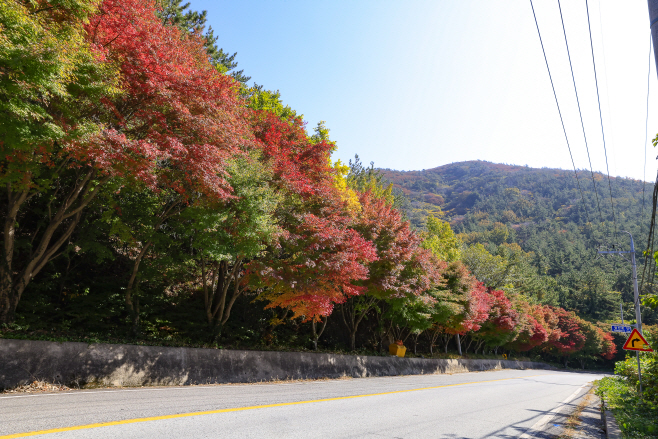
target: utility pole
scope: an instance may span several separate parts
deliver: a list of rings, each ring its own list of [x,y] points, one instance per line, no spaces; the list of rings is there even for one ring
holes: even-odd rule
[[[622,302],[620,304],[620,310],[621,320],[622,326],[624,323],[623,306],[623,299]]]
[[[626,231],[620,231],[628,234],[630,238],[630,251],[599,251],[598,254],[614,254],[619,255],[626,254],[630,254],[632,267],[632,276],[634,291],[634,302],[636,317],[636,328],[642,335],[642,328],[640,304],[639,291],[637,279],[637,272],[634,242],[632,234]],[[640,393],[642,396],[642,379],[641,375],[639,351],[636,351],[637,358]],[[651,12],[651,4],[653,3],[657,5],[656,13],[658,13],[658,0],[649,0],[650,10]],[[656,27],[656,33],[658,33],[658,24]],[[622,322],[623,320],[623,307],[622,309]],[[653,34],[655,39],[655,34]]]

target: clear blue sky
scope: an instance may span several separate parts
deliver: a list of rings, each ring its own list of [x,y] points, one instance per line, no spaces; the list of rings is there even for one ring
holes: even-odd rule
[[[192,0],[192,9],[206,10],[223,50],[238,53],[239,68],[255,82],[273,90],[280,90],[283,101],[304,115],[310,129],[320,120],[325,120],[338,147],[336,157],[346,161],[356,154],[379,167],[406,170],[426,169],[457,161],[480,159],[494,162],[571,169],[571,163],[556,109],[528,0],[449,1],[373,0],[327,1],[239,0]],[[614,175],[643,178],[647,80],[649,60],[649,20],[645,0],[607,1],[590,0],[589,6],[610,171]],[[590,152],[595,170],[606,172],[590,51],[585,0],[562,1],[562,6]],[[589,167],[573,89],[556,1],[535,0],[535,6],[578,169]],[[655,178],[657,152],[649,143],[658,131],[658,83],[652,58],[647,181]]]

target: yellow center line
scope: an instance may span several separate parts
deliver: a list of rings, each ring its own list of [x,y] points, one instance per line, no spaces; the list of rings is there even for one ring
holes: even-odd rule
[[[394,394],[458,386],[512,380],[547,375],[547,374],[534,375],[502,379],[471,382],[452,384],[420,388],[400,390],[387,392],[339,397],[311,400],[271,404],[232,408],[168,415],[130,419],[110,422],[88,424],[68,427],[13,434],[0,436],[0,439],[8,439],[71,431],[81,430],[120,425],[162,420],[223,413],[277,407],[290,406],[303,404],[351,399]]]

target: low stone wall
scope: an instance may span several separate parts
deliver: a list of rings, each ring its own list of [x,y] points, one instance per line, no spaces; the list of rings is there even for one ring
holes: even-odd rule
[[[74,342],[59,342],[0,339],[0,389],[6,389],[37,380],[82,387],[92,385],[115,386],[179,385],[270,381],[274,380],[385,376],[465,372],[501,369],[546,369],[551,367],[543,363],[497,360],[452,360],[343,355],[315,353],[228,350],[104,344],[90,344]]]

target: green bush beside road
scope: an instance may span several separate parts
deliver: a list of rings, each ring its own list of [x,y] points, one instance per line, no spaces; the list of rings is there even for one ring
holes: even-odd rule
[[[615,376],[603,378],[598,384],[597,394],[605,400],[605,404],[613,413],[625,438],[658,438],[658,352],[640,353],[643,393],[641,398],[639,391],[639,381],[636,355],[629,353],[625,361],[617,362],[615,369]],[[658,331],[645,330],[644,334],[651,346],[656,347],[658,340]]]

